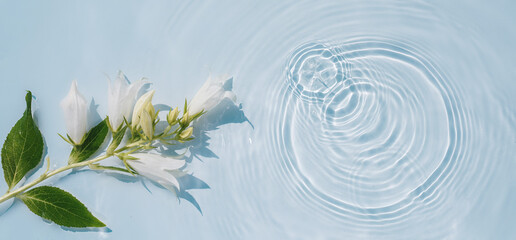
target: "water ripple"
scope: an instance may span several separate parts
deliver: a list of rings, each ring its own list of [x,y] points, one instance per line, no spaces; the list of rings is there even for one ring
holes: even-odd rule
[[[347,65],[342,55],[337,52],[338,48],[328,47],[320,43],[310,43],[300,47],[292,57],[288,65],[288,76],[290,85],[294,90],[295,94],[307,100],[322,100],[328,94],[346,78],[347,70]]]
[[[412,212],[441,209],[448,200],[441,192],[449,185],[457,184],[453,180],[465,156],[465,151],[468,147],[467,137],[472,134],[465,110],[461,106],[461,102],[446,76],[419,50],[408,43],[391,39],[377,38],[356,38],[344,43],[308,43],[296,49],[287,64],[284,85],[274,94],[278,99],[278,112],[282,113],[272,120],[276,128],[272,129],[272,148],[283,160],[276,170],[277,176],[292,185],[292,195],[312,209],[325,209],[325,213],[347,223],[357,225],[375,225],[382,229],[407,221],[413,217]],[[468,169],[474,172],[480,169]]]

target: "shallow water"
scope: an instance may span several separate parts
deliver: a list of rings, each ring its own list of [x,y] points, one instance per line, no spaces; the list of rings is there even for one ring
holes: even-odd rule
[[[149,182],[85,171],[63,176],[48,183],[67,189],[82,201],[110,227],[99,231],[64,230],[31,214],[21,202],[16,202],[0,216],[1,239],[93,239],[183,238],[197,239],[514,239],[516,217],[516,106],[516,55],[515,4],[510,1],[483,2],[479,1],[356,1],[294,2],[262,1],[258,4],[234,2],[191,3],[83,2],[33,2],[29,4],[0,2],[0,69],[3,77],[0,90],[0,107],[4,112],[0,121],[0,136],[5,136],[22,112],[24,90],[29,89],[36,95],[37,117],[54,167],[66,164],[69,147],[56,135],[65,131],[59,102],[66,94],[72,79],[77,79],[82,93],[95,99],[101,117],[107,113],[107,75],[113,78],[118,70],[124,71],[132,81],[146,76],[157,90],[155,102],[180,106],[185,96],[191,98],[209,74],[229,73],[234,76],[234,90],[241,105],[212,116],[201,124],[189,157],[188,171],[194,175],[181,181],[188,187],[178,200],[173,194]],[[7,188],[0,183],[0,192]]]

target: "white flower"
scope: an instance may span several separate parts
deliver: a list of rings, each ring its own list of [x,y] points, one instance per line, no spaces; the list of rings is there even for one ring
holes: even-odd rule
[[[155,92],[154,90],[153,90],[146,93],[142,96],[139,98],[134,107],[131,124],[133,129],[135,129],[140,125],[140,121],[142,113],[145,111],[149,113],[154,120],[154,115],[155,115],[154,111],[154,107],[152,105],[152,99]]]
[[[130,155],[139,159],[135,160],[127,160],[127,163],[139,174],[151,180],[156,182],[169,190],[173,191],[174,187],[180,190],[179,184],[176,178],[171,171],[177,170],[185,165],[185,161],[161,156],[157,154],[143,153],[134,153]]]
[[[87,132],[88,128],[88,105],[85,99],[82,94],[78,91],[77,86],[77,82],[73,81],[72,85],[69,92],[67,96],[62,100],[60,105],[64,112],[65,118],[65,122],[68,134],[73,142],[76,144],[81,144],[84,136]]]
[[[232,81],[232,77],[226,75],[214,77],[209,76],[207,80],[199,90],[191,101],[188,108],[190,115],[195,115],[203,110],[208,111],[212,109],[218,105],[223,99],[227,98],[235,102],[236,96],[231,90],[226,90],[225,86],[228,82]]]
[[[115,132],[122,124],[125,117],[129,122],[135,104],[137,95],[140,89],[146,82],[142,80],[129,84],[125,75],[120,71],[116,79],[112,85],[110,80],[108,87],[108,112],[109,120],[110,124]]]

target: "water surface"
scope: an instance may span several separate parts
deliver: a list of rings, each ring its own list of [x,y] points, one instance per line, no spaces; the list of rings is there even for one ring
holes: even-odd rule
[[[73,79],[78,79],[81,92],[95,99],[101,117],[107,113],[107,75],[113,77],[121,69],[132,81],[146,76],[157,90],[154,102],[180,106],[186,97],[191,98],[210,73],[217,74],[228,73],[234,76],[234,90],[241,105],[226,111],[226,115],[204,123],[189,160],[188,170],[196,177],[188,180],[192,188],[179,200],[171,193],[148,182],[124,181],[102,173],[81,172],[48,182],[74,194],[108,225],[110,230],[77,232],[46,223],[17,202],[0,217],[0,231],[6,239],[93,239],[182,238],[191,239],[514,239],[516,235],[513,225],[516,221],[516,165],[516,89],[515,4],[510,1],[392,1],[262,1],[258,3],[229,2],[160,2],[94,1],[0,2],[0,70],[2,74],[0,93],[0,136],[5,136],[22,113],[24,91],[29,88],[36,97],[37,117],[54,167],[65,165],[69,148],[55,133],[64,133],[64,122],[58,106]],[[0,184],[0,192],[7,188]]]

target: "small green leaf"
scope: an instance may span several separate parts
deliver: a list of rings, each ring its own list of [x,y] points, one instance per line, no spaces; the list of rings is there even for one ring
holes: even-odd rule
[[[106,225],[92,215],[84,205],[71,194],[57,187],[45,186],[41,186],[28,191],[18,196],[27,206],[35,214],[43,218],[54,222],[62,226],[82,228],[87,227],[105,227]]]
[[[185,97],[185,101],[183,115],[186,113],[187,113],[187,100]]]
[[[112,141],[107,150],[108,155],[109,154],[113,154],[120,144],[126,134],[127,126],[121,127],[118,131],[113,133],[113,137]]]
[[[190,122],[191,122],[195,120],[207,112],[203,110],[201,112],[197,113],[191,118]]]
[[[28,91],[25,98],[27,107],[22,117],[17,122],[11,130],[6,139],[2,148],[1,154],[2,160],[2,165],[4,172],[4,177],[10,190],[31,170],[35,168],[41,161],[43,152],[43,139],[41,133],[35,123],[32,116],[31,107],[32,95],[30,91]]]
[[[81,145],[77,145],[73,148],[69,158],[69,164],[81,162],[86,160],[94,154],[100,148],[106,137],[108,132],[108,126],[105,120],[101,122],[87,133],[83,142]]]

